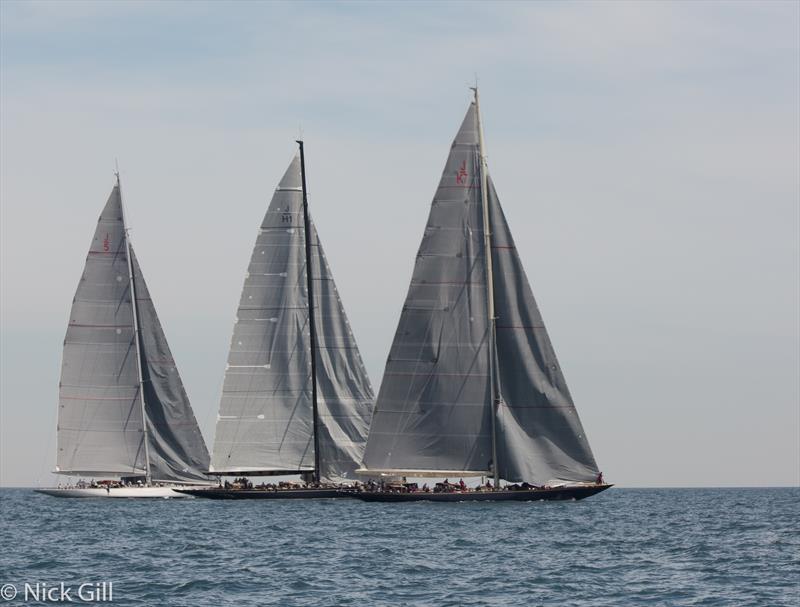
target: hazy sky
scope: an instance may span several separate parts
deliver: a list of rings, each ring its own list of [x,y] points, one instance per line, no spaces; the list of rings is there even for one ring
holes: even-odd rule
[[[70,305],[99,213],[113,184],[114,158],[119,158],[132,240],[206,440],[211,443],[232,323],[256,230],[276,184],[292,155],[300,124],[306,141],[311,206],[363,357],[377,390],[439,174],[469,99],[468,85],[479,76],[490,170],[599,465],[609,481],[628,486],[774,485],[800,483],[799,275],[800,181],[800,4],[793,2],[447,3],[17,3],[0,1],[0,194],[2,202],[2,407],[0,411],[0,484],[52,483],[60,356]]]

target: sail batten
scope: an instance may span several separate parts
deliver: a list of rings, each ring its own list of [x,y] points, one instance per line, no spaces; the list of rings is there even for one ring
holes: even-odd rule
[[[85,469],[66,469],[56,468],[52,473],[67,476],[85,476],[89,477],[94,476],[131,477],[145,476],[147,471],[143,468],[139,469],[119,470],[107,470]]]
[[[242,475],[265,476],[282,476],[314,473],[314,468],[312,467],[285,469],[271,469],[260,467],[249,467],[243,466],[219,469],[212,466],[209,471],[210,474],[225,476]]]
[[[493,473],[489,470],[474,470],[454,469],[450,470],[430,469],[414,469],[392,468],[378,469],[380,468],[362,468],[356,471],[360,476],[384,476],[413,477],[426,477],[437,478],[453,476],[459,476],[463,477],[474,476],[489,476]]]

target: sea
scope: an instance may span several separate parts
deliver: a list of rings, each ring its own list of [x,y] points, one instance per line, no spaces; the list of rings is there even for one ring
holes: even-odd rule
[[[224,502],[199,499],[116,500],[112,499],[61,499],[33,493],[30,489],[0,489],[0,604],[95,603],[158,606],[479,606],[612,606],[629,605],[771,607],[800,605],[800,488],[688,489],[614,489],[580,502],[379,504],[346,499]],[[110,582],[112,594],[99,592]],[[75,595],[83,584],[84,600]]]

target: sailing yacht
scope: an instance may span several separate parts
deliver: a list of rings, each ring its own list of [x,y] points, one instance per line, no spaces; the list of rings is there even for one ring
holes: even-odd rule
[[[478,491],[441,483],[438,491],[419,491],[414,484],[397,484],[393,490],[375,490],[353,494],[367,501],[421,501],[579,499],[607,489],[597,465],[540,314],[487,168],[477,87],[473,99],[453,143],[432,206],[378,396],[360,474],[389,477],[487,477],[492,480]]]
[[[252,252],[236,316],[224,381],[211,461],[210,474],[245,477],[232,487],[182,491],[187,494],[215,499],[276,499],[326,497],[342,497],[338,487],[358,480],[355,472],[361,463],[374,404],[374,394],[314,224],[308,211],[304,143],[298,140],[299,154],[292,159],[269,204]],[[304,486],[263,484],[251,489],[247,476],[297,475],[311,482]]]
[[[64,343],[59,391],[56,474],[105,479],[79,482],[56,488],[38,489],[39,493],[60,497],[186,497],[173,491],[173,487],[202,485],[209,482],[204,472],[208,469],[209,456],[131,243],[126,225],[118,173],[117,181],[100,216],[73,302]]]

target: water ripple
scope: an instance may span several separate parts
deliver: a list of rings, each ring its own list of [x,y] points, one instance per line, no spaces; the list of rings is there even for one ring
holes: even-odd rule
[[[201,500],[62,500],[22,490],[1,490],[0,583],[114,582],[114,603],[123,605],[350,606],[529,606],[563,604],[596,607],[624,605],[714,606],[718,605],[794,607],[800,603],[800,489],[700,490],[613,490],[582,502],[550,503],[367,504],[351,500],[220,502]]]

